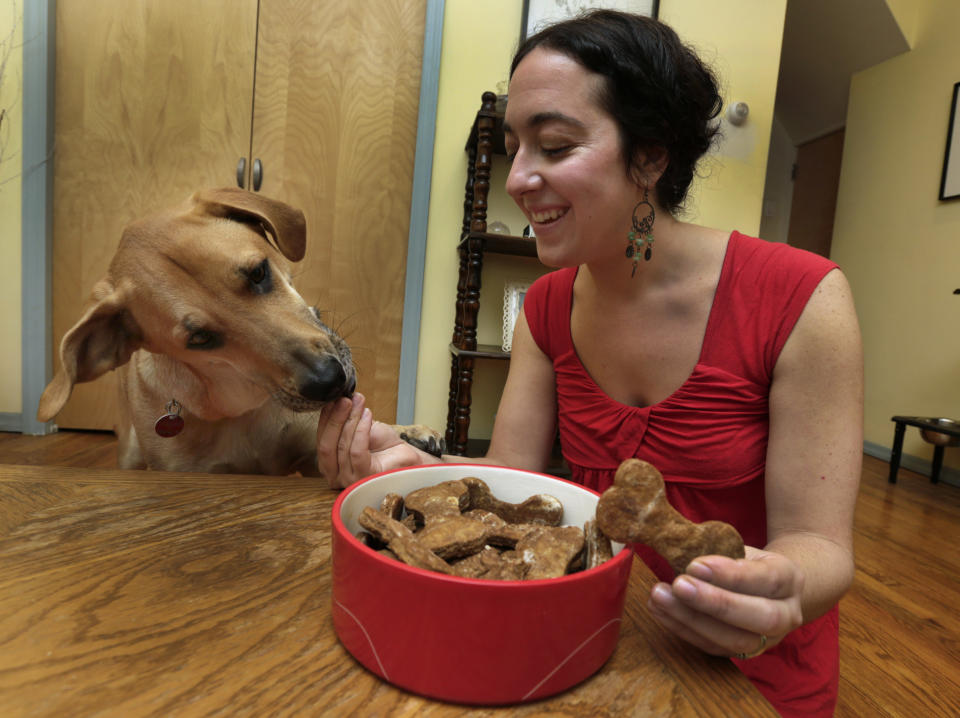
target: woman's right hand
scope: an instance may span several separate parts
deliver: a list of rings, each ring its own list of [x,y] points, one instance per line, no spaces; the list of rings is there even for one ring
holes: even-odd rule
[[[356,393],[351,399],[342,398],[325,406],[320,413],[317,434],[317,458],[320,474],[327,479],[330,488],[343,488],[365,477],[388,470],[427,463],[438,463],[440,459],[417,449],[401,439],[391,426],[374,420],[362,394]]]

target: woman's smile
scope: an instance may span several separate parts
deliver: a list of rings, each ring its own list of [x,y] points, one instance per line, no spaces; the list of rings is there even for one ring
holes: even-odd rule
[[[539,224],[544,224],[559,219],[565,215],[567,211],[566,209],[559,209],[553,208],[555,209],[539,210],[529,210],[530,219]]]

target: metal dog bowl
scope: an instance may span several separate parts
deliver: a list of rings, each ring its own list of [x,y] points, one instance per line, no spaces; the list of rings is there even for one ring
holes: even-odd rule
[[[937,430],[925,428],[921,430],[921,435],[924,440],[936,446],[960,446],[960,437],[936,431]],[[952,429],[956,429],[960,428],[960,422],[947,418],[938,418],[931,421],[937,424],[937,425]]]

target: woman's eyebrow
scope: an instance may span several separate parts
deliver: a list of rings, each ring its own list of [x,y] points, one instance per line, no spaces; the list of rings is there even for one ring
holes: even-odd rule
[[[585,128],[584,123],[573,117],[558,111],[546,111],[532,115],[526,123],[528,127],[535,127],[552,122],[558,122],[580,128]],[[513,127],[505,121],[503,125],[503,132],[514,134]]]

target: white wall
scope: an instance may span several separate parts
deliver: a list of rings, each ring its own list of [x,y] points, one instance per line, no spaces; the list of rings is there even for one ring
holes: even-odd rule
[[[794,184],[792,174],[797,155],[797,150],[782,124],[774,114],[763,199],[763,205],[760,228],[760,236],[767,240],[786,243],[788,234]]]

